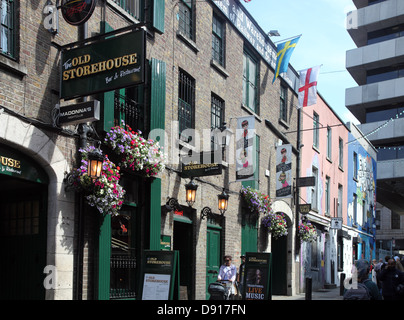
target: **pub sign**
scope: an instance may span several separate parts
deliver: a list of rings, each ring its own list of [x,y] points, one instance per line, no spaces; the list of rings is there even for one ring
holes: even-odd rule
[[[144,66],[145,64],[145,31],[141,29],[118,36],[109,38],[95,43],[67,50],[62,50],[61,73],[61,94],[60,98],[66,100],[89,95],[101,92],[111,91],[119,88],[123,88],[139,84],[144,82],[145,74]]]
[[[83,24],[90,18],[93,12],[96,5],[97,0],[62,0],[61,9],[62,15],[66,22],[70,24],[75,26]]]

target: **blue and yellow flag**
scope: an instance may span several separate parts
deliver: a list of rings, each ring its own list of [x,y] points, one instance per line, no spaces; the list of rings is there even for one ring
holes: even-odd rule
[[[277,49],[277,61],[276,65],[274,79],[273,77],[273,84],[275,80],[279,75],[281,73],[287,72],[289,61],[294,49],[295,48],[297,43],[300,38],[300,36],[297,37],[291,40],[278,44]]]

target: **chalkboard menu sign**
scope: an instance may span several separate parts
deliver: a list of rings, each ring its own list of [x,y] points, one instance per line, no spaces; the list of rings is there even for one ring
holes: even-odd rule
[[[142,300],[174,300],[174,292],[179,292],[178,288],[179,286],[179,259],[177,251],[145,251],[142,260],[142,283],[141,294]]]
[[[245,289],[243,295],[243,299],[248,300],[271,300],[272,296],[271,283],[271,270],[272,258],[271,253],[251,253],[247,252],[246,255],[245,269],[244,286]]]

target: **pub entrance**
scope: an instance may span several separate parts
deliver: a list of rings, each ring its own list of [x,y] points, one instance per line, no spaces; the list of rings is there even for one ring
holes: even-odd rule
[[[11,167],[12,161],[2,161],[0,168],[0,252],[1,256],[0,263],[0,300],[26,300],[31,299],[40,300],[45,299],[45,290],[43,282],[45,278],[44,269],[46,264],[47,218],[47,195],[48,181],[46,175],[39,166],[23,155],[4,148],[0,145],[0,155],[2,160],[6,158],[18,161],[18,166]]]
[[[178,250],[179,254],[180,276],[180,300],[189,300],[193,299],[193,285],[194,281],[193,277],[194,271],[193,265],[194,267],[193,248],[194,244],[193,237],[193,226],[192,221],[188,216],[187,218],[186,210],[184,210],[184,216],[174,215],[174,235],[173,244],[174,250]]]

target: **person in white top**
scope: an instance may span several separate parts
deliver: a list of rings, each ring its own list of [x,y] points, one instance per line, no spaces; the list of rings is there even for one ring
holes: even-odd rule
[[[236,289],[234,284],[236,279],[237,274],[237,270],[236,266],[231,263],[232,262],[232,258],[229,254],[224,257],[224,263],[220,268],[218,277],[217,281],[230,281],[231,289],[231,293],[234,294],[236,293]]]

